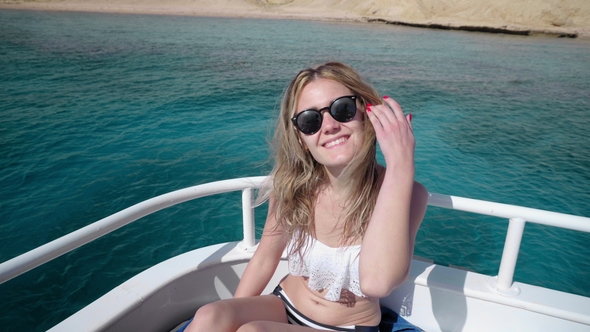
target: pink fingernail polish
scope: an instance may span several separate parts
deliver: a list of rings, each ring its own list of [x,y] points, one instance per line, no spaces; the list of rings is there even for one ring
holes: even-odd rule
[[[372,104],[368,103],[367,102],[367,107],[369,107],[374,106]]]
[[[409,116],[409,120],[412,121],[412,115],[410,112]]]
[[[389,97],[385,95],[385,96],[382,97],[385,99],[389,98]]]

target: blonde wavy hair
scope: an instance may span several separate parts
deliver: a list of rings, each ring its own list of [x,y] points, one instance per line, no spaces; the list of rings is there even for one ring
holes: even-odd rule
[[[284,94],[272,144],[275,161],[269,183],[261,193],[266,198],[272,196],[274,200],[273,209],[278,224],[284,228],[289,236],[295,237],[292,252],[298,252],[304,247],[307,234],[315,235],[314,228],[314,208],[318,193],[326,183],[327,175],[324,167],[315,160],[300,139],[298,130],[294,126],[291,120],[297,108],[297,103],[302,90],[310,82],[320,79],[328,79],[341,83],[358,96],[357,111],[363,112],[363,139],[362,146],[339,178],[344,184],[344,206],[340,222],[343,222],[343,235],[341,245],[351,244],[364,235],[365,230],[374,208],[379,187],[376,157],[376,137],[372,125],[365,115],[366,103],[381,104],[381,98],[374,88],[364,82],[358,73],[350,66],[337,62],[330,62],[300,71],[290,84]]]

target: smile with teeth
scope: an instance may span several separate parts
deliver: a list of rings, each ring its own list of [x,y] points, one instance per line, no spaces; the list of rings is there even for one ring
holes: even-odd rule
[[[342,137],[336,140],[332,141],[331,141],[325,144],[324,143],[324,147],[329,148],[343,143],[347,141],[348,138],[346,137]]]

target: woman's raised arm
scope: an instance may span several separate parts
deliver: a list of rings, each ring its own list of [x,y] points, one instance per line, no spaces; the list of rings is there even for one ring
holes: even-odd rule
[[[425,214],[428,198],[426,189],[420,184],[414,181],[414,149],[415,143],[411,123],[411,115],[405,117],[400,106],[392,98],[384,97],[385,104],[367,107],[367,114],[375,129],[376,136],[384,156],[386,164],[386,168],[381,187],[372,216],[363,239],[360,257],[360,282],[362,292],[368,296],[378,298],[386,296],[407,278],[412,257],[415,239],[419,226]]]

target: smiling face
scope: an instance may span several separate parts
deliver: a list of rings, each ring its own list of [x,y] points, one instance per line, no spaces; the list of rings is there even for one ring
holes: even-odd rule
[[[327,110],[322,113],[323,121],[321,128],[317,133],[310,135],[306,135],[298,131],[299,136],[304,145],[307,147],[314,159],[325,167],[328,172],[337,177],[345,167],[353,158],[362,145],[363,139],[363,121],[364,115],[357,101],[357,112],[354,118],[350,122],[342,123],[334,120]],[[318,79],[308,83],[302,90],[297,101],[297,107],[294,116],[307,109],[313,109],[318,110],[328,106],[336,99],[340,97],[354,95],[352,91],[342,84],[336,81],[328,79]]]

